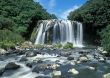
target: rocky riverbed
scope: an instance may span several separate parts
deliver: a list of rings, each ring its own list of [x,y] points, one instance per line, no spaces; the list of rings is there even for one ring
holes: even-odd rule
[[[59,49],[54,49],[44,48],[42,49],[36,49],[18,50],[11,50],[7,52],[0,54],[0,78],[110,78],[110,59],[109,57],[105,57],[101,54],[99,50],[95,49],[86,49],[78,48],[69,50]],[[3,50],[2,51],[3,53]]]

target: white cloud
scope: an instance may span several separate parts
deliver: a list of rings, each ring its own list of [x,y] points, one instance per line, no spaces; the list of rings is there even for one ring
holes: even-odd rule
[[[52,10],[55,6],[56,4],[56,0],[50,0],[49,3],[49,8]]]
[[[81,6],[76,5],[71,8],[67,10],[62,13],[61,18],[66,19],[67,19],[67,17],[71,11],[74,11],[80,7]]]
[[[33,1],[38,2],[43,6],[44,6],[43,2],[42,4],[43,0],[35,0]]]
[[[46,0],[44,1],[47,1],[46,4],[47,5],[49,10],[53,10],[53,9],[56,5],[56,0]],[[44,6],[43,2],[44,0],[34,0],[35,2],[39,2],[40,4]]]

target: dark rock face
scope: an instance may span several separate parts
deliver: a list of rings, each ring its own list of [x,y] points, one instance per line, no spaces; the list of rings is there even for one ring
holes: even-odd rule
[[[27,58],[24,56],[22,56],[19,61],[22,62],[23,61],[27,61]]]
[[[37,72],[35,73],[44,72],[42,73],[47,74],[53,70],[50,68],[49,68],[48,64],[39,64],[38,66],[38,64],[34,67],[33,68],[32,72]]]
[[[26,66],[32,68],[33,67],[38,63],[34,62],[30,62],[32,63],[27,63]]]
[[[44,62],[42,60],[38,60],[37,63],[39,64]]]
[[[74,55],[73,57],[72,55],[67,58],[69,60],[74,60]]]
[[[5,72],[3,67],[1,70],[0,68],[0,76]]]
[[[47,69],[47,65],[45,65],[41,64],[42,65],[38,64],[40,65],[36,65],[33,69],[32,72],[35,72],[39,73],[41,71],[45,71]]]
[[[14,70],[20,68],[20,65],[15,64],[14,62],[12,62],[8,63],[5,67],[5,70]]]

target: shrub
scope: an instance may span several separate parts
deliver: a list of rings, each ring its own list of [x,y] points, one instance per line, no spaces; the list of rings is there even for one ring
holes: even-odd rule
[[[73,49],[73,44],[69,42],[67,42],[63,47],[63,49]]]
[[[55,48],[62,48],[62,44],[58,43],[60,44],[56,44],[52,46]]]
[[[0,42],[0,47],[6,50],[15,48],[15,43],[11,42],[7,43],[8,42],[2,42],[1,44]]]
[[[2,48],[6,48],[4,49],[9,48],[10,48],[14,46],[18,43],[20,44],[20,43],[24,41],[24,39],[22,38],[23,37],[18,34],[9,30],[5,30],[7,29],[3,30],[0,30],[0,47]]]
[[[104,49],[109,52],[110,52],[110,25],[109,25],[103,30],[102,31],[100,34],[101,38],[101,44]]]

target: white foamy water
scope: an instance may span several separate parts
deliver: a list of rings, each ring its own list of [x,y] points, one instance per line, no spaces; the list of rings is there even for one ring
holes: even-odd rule
[[[0,78],[34,78],[38,75],[37,74],[32,72],[30,68],[26,67],[25,65],[20,63],[15,63],[21,66],[20,68],[14,71],[9,72],[11,71],[4,72],[6,73],[4,74],[9,73],[12,75],[8,75],[6,76],[4,75]]]
[[[48,40],[51,40],[53,44],[58,43],[60,43],[64,45],[64,44],[68,42],[73,43],[74,46],[77,47],[83,47],[83,27],[81,23],[79,22],[67,20],[42,20],[42,22],[41,22],[37,31],[37,35],[36,37],[35,44],[45,44],[45,42],[48,43]]]

